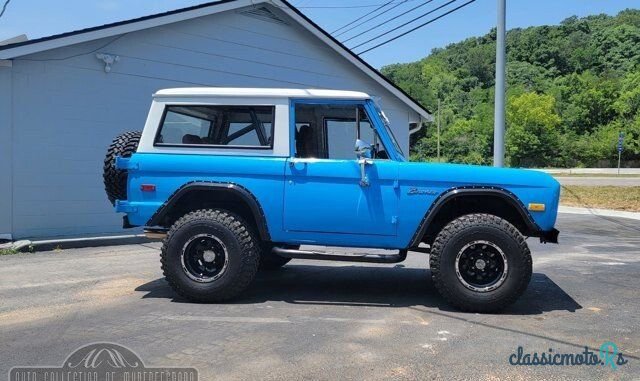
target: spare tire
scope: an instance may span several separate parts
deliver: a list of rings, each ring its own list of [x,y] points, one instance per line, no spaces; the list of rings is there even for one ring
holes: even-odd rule
[[[127,171],[116,169],[115,162],[116,157],[121,157],[126,158],[130,157],[136,152],[142,133],[138,131],[121,134],[115,138],[109,147],[104,162],[103,179],[107,196],[110,202],[115,205],[115,200],[127,200]]]

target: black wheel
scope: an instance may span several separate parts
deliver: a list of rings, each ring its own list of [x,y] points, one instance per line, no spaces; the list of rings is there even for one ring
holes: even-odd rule
[[[438,235],[433,243],[430,255],[430,266],[432,279],[439,292],[450,304],[464,311],[477,312],[492,312],[497,311],[513,303],[526,289],[532,276],[532,261],[530,251],[522,234],[510,223],[496,216],[485,214],[473,214],[460,217],[446,225]]]
[[[259,266],[259,252],[256,237],[245,222],[238,215],[222,210],[198,210],[190,213],[179,219],[171,228],[163,242],[161,253],[162,269],[167,281],[178,294],[190,300],[201,302],[219,302],[233,298],[247,288],[254,278]]]
[[[116,199],[127,200],[127,172],[115,168],[115,158],[119,156],[125,158],[129,157],[136,152],[141,136],[142,132],[128,132],[117,136],[109,147],[104,161],[103,174],[104,185],[107,196],[110,202],[114,204]]]
[[[292,249],[299,249],[300,245],[275,245],[271,243],[266,243],[262,245],[262,250],[260,254],[260,264],[259,269],[267,271],[272,270],[276,270],[282,267],[291,261],[291,258],[282,257],[276,254],[272,253],[272,249],[277,246]]]

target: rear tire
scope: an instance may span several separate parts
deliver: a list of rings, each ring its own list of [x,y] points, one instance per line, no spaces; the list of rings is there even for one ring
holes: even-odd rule
[[[116,169],[115,164],[116,157],[120,157],[127,158],[132,156],[137,150],[142,132],[127,132],[115,138],[109,147],[104,161],[103,174],[104,185],[107,197],[112,204],[115,204],[115,200],[127,200],[127,179],[128,175],[126,171]]]
[[[194,211],[180,218],[171,228],[163,242],[161,253],[162,270],[169,284],[179,295],[196,302],[220,302],[234,298],[248,287],[255,277],[259,263],[259,254],[257,240],[250,228],[239,216],[227,211],[214,209]]]
[[[526,289],[532,276],[532,261],[530,251],[523,236],[515,227],[505,220],[493,215],[483,214],[471,214],[460,217],[446,225],[438,235],[433,243],[430,255],[430,266],[432,279],[440,294],[451,304],[461,310],[472,312],[494,312],[502,309],[516,301]]]

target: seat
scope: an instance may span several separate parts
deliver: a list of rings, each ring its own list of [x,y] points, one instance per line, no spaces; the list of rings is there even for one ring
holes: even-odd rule
[[[187,134],[183,136],[182,141],[183,144],[203,144],[203,142],[201,138],[199,136],[190,134]]]
[[[312,127],[308,125],[304,125],[299,128],[295,135],[296,143],[296,157],[301,158],[313,158],[317,156],[317,153],[315,148],[314,131]]]

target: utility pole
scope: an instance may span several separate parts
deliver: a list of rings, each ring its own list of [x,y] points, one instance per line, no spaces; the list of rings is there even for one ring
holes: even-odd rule
[[[437,158],[438,162],[441,162],[440,155],[440,141],[441,121],[441,112],[440,110],[441,106],[440,99],[438,99],[438,111],[437,130]]]
[[[506,80],[506,0],[497,0],[498,15],[497,20],[497,36],[496,59],[495,99],[494,145],[494,167],[504,167],[505,144],[504,140],[505,130],[505,117],[506,111],[505,102]]]

